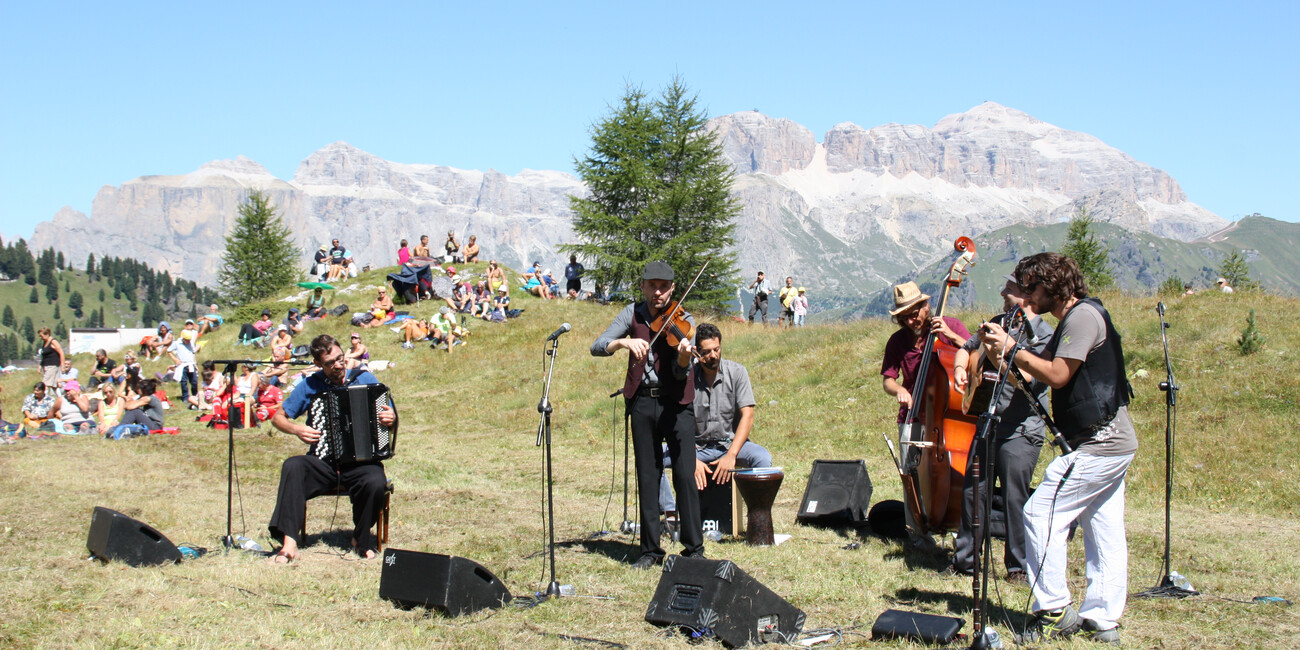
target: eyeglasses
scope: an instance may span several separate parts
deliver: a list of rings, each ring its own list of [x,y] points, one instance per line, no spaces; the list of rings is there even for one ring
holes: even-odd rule
[[[342,365],[346,362],[346,357],[340,354],[339,356],[333,359],[327,360],[322,360],[320,365],[323,367]]]

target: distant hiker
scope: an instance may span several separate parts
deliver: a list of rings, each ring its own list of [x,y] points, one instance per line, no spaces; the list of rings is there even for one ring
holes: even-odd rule
[[[574,300],[578,299],[581,291],[581,279],[585,271],[584,266],[577,261],[576,255],[571,255],[569,259],[569,264],[565,267],[566,291],[569,298]]]
[[[785,284],[780,290],[778,296],[782,308],[779,316],[777,325],[780,326],[783,320],[787,323],[787,326],[792,327],[794,323],[794,318],[793,301],[797,295],[797,288],[794,286],[792,277],[788,276],[785,279]]]
[[[752,324],[754,320],[755,313],[761,311],[761,321],[765,326],[768,309],[768,297],[771,292],[771,285],[766,281],[764,271],[759,271],[755,280],[749,285],[749,289],[754,291],[754,295],[753,302],[748,314],[748,321]]]
[[[794,325],[801,327],[805,324],[805,319],[808,309],[808,301],[806,295],[806,287],[798,287],[798,294],[792,302],[793,318]]]

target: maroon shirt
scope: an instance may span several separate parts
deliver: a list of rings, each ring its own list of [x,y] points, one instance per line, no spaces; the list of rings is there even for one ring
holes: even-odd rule
[[[922,356],[923,347],[915,347],[916,337],[910,329],[901,328],[888,339],[885,349],[881,370],[881,375],[899,380],[902,387],[911,392]],[[970,334],[965,325],[955,318],[944,316],[944,320],[950,328],[964,340],[970,338]],[[901,424],[906,418],[907,408],[900,405],[898,420]],[[932,364],[937,362],[936,354]]]

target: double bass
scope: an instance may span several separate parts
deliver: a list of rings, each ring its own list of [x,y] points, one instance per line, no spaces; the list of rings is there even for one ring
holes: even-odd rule
[[[978,418],[962,412],[962,393],[952,380],[957,347],[930,331],[927,335],[921,360],[912,389],[913,403],[899,429],[899,456],[897,463],[903,485],[909,532],[915,536],[955,531],[959,528],[962,505],[961,491]],[[935,317],[943,317],[951,290],[959,286],[973,262],[977,248],[969,237],[960,237],[953,243],[958,255],[947,272]]]

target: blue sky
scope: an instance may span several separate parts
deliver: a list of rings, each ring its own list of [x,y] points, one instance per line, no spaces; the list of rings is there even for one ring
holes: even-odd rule
[[[680,73],[712,115],[754,109],[803,124],[819,136],[841,121],[868,127],[891,122],[927,125],[990,99],[1068,129],[1086,132],[1174,176],[1192,200],[1229,220],[1255,212],[1290,221],[1300,220],[1292,144],[1300,140],[1295,111],[1300,89],[1299,11],[1295,3],[883,3],[861,2],[356,3],[5,3],[0,10],[0,233],[24,237],[65,204],[88,213],[97,189],[144,175],[188,173],[207,161],[245,155],[287,180],[309,153],[340,139],[389,160],[516,173],[523,168],[572,170],[572,160],[588,145],[588,130],[631,83],[654,92]]]

